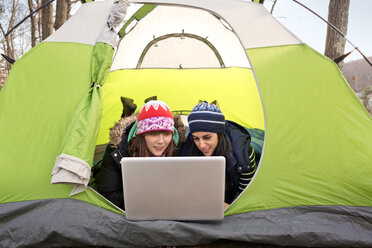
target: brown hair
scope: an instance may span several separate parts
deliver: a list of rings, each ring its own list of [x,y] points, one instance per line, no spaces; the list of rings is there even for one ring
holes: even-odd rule
[[[217,134],[218,138],[218,144],[215,149],[213,153],[213,156],[226,156],[227,154],[227,144],[226,139],[223,133],[219,133]]]
[[[130,156],[135,157],[144,157],[148,154],[148,150],[146,145],[145,136],[149,134],[149,132],[141,134],[140,134],[135,137],[129,141],[128,148],[128,152]],[[173,137],[171,141],[168,145],[164,153],[165,156],[168,157],[173,155],[174,148],[174,144]],[[153,131],[150,133],[159,133],[168,132],[170,131]]]
[[[178,131],[179,137],[179,141],[176,147],[174,144],[175,147],[173,153],[173,155],[178,153],[178,152],[181,148],[185,142],[186,140],[186,129],[183,123],[180,115],[176,114],[174,114],[174,126],[177,131]]]

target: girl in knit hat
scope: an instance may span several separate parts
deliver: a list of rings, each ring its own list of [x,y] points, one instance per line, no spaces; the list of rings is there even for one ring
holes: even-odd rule
[[[180,144],[184,141],[185,131],[182,122],[178,116],[174,116],[166,103],[158,100],[151,100],[142,107],[138,115],[133,115],[121,119],[110,131],[110,143],[107,147],[101,164],[92,169],[93,177],[92,186],[101,194],[120,208],[124,209],[124,205],[121,168],[120,161],[123,157],[147,157],[154,156],[158,157],[165,156],[172,156],[176,151]]]
[[[251,140],[249,132],[243,127],[232,121],[227,121],[218,106],[203,102],[196,105],[191,112],[188,117],[189,128],[190,132],[182,149],[179,154],[181,156],[224,156],[226,159],[226,173],[225,196],[225,203],[230,204],[246,187],[252,178],[256,170],[256,163],[254,150],[250,144]]]

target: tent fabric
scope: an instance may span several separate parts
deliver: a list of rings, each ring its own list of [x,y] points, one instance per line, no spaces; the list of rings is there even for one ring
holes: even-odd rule
[[[109,71],[114,48],[107,44],[96,41],[107,19],[111,4],[92,3],[84,4],[85,12],[78,12],[75,18],[102,19],[102,26],[92,29],[94,34],[85,41],[77,31],[88,27],[76,25],[64,43],[60,38],[54,42],[42,42],[15,62],[0,95],[0,241],[3,246],[62,246],[75,245],[130,246],[191,245],[207,243],[222,239],[295,246],[332,246],[349,247],[372,246],[371,229],[372,186],[370,178],[372,159],[372,120],[334,63],[298,40],[275,21],[261,5],[242,1],[179,0],[168,2],[204,9],[211,8],[211,13],[223,18],[239,36],[244,48],[255,47],[245,50],[251,62],[252,68],[237,67],[198,69],[129,69]],[[260,165],[251,183],[241,196],[226,210],[224,220],[219,222],[148,221],[134,222],[125,220],[125,214],[88,186],[84,192],[69,197],[73,185],[51,184],[50,175],[57,157],[63,153],[77,157],[92,165],[95,144],[105,144],[108,140],[108,130],[120,117],[121,109],[120,96],[131,97],[138,106],[148,97],[155,95],[165,101],[174,111],[190,110],[198,100],[212,101],[217,99],[226,118],[237,122],[248,128],[264,129],[265,137]],[[100,17],[94,10],[99,5],[105,14]],[[277,42],[272,38],[280,32]],[[269,22],[274,27],[265,29]]]
[[[111,45],[112,47],[116,47],[117,46],[118,38],[117,34],[119,30],[120,24],[123,22],[127,12],[127,8],[129,4],[128,0],[120,0],[114,2],[111,8],[106,24],[102,30],[96,42],[97,43],[102,42],[100,43],[105,43]]]
[[[125,22],[123,26],[119,32],[119,36],[122,38],[135,24],[137,22],[140,20],[149,13],[152,9],[156,7],[156,5],[146,4],[141,7]]]
[[[50,177],[54,163],[61,150],[65,135],[72,120],[72,114],[90,87],[90,64],[93,47],[83,44],[71,43],[42,42],[28,52],[14,64],[0,95],[0,164],[3,177],[1,181],[1,203],[12,201],[24,201],[38,199],[67,197],[66,188],[50,184]],[[70,192],[72,187],[67,186]]]
[[[249,128],[254,128],[265,129],[263,112],[259,93],[256,89],[256,84],[252,70],[245,68],[237,68],[214,69],[187,69],[183,70],[173,69],[152,69],[130,70],[118,70],[114,71],[109,74],[105,84],[102,88],[103,105],[102,120],[97,141],[97,145],[108,143],[109,130],[120,118],[122,111],[122,105],[120,101],[121,96],[128,97],[135,100],[136,105],[140,107],[146,98],[155,95],[167,103],[173,111],[179,111],[184,110],[191,111],[195,104],[200,100],[206,100],[210,102],[217,100],[221,109],[225,114],[226,119],[232,120]],[[225,90],[228,83],[230,90]],[[213,85],[213,91],[211,91],[211,85]]]
[[[173,37],[167,37],[166,39],[158,41],[154,41],[156,45],[152,45],[152,42],[147,45],[146,48],[150,47],[146,52],[142,53],[136,68],[188,68],[186,69],[195,68],[214,68],[225,67],[225,63],[218,52],[214,52],[215,47],[211,47],[209,42],[199,36],[191,37],[187,34],[177,33],[179,34],[171,34],[177,36]],[[191,53],[187,53],[184,51],[194,51]],[[182,39],[179,37],[180,35],[185,37]],[[245,59],[246,63],[248,64],[246,57]]]
[[[0,203],[29,201],[37,199],[56,199],[69,197],[72,187],[68,185],[52,184],[50,176],[57,157],[61,154],[63,145],[66,139],[66,134],[71,127],[71,123],[82,99],[87,96],[87,92],[91,89],[92,81],[91,67],[94,47],[86,44],[69,42],[42,42],[29,51],[13,65],[12,69],[3,88],[0,92],[0,164],[2,175],[1,184]],[[87,202],[117,213],[121,213],[101,196],[91,190],[85,190],[84,192],[73,196],[71,198]],[[92,149],[81,152],[87,155],[86,161],[91,165],[94,152],[94,134],[98,130],[92,130],[91,145],[87,139],[82,145]],[[86,5],[93,7],[94,3]],[[46,218],[40,221],[50,221]],[[88,125],[84,125],[85,130]]]
[[[67,198],[71,192],[72,186],[51,184],[50,176],[57,156],[61,154],[61,150],[75,110],[77,109],[80,101],[91,87],[91,75],[90,70],[93,47],[88,45],[76,43],[42,42],[28,52],[14,64],[0,95],[0,165],[2,178],[0,182],[1,189],[0,198],[0,205],[10,202],[16,202],[31,201],[37,199],[46,199]],[[83,194],[78,194],[72,197],[98,206],[117,213],[122,213],[101,197],[101,196],[90,190],[86,190]],[[92,161],[93,149],[88,156]],[[50,220],[40,218],[41,222]]]
[[[224,0],[204,0],[200,1],[188,0],[160,0],[156,1],[148,0],[132,0],[133,3],[147,3],[152,4],[156,3],[163,4],[194,7],[207,10],[215,15],[220,17],[229,24],[239,38],[242,44],[245,49],[262,47],[266,47],[286,45],[302,44],[303,42],[272,17],[270,13],[260,4],[239,0],[231,0],[227,2]]]
[[[112,7],[107,22],[107,24],[101,32],[93,51],[92,60],[92,86],[87,93],[82,99],[74,114],[74,119],[71,123],[69,130],[66,135],[66,139],[62,148],[62,154],[57,158],[52,175],[52,184],[60,183],[64,184],[75,185],[70,196],[84,191],[89,181],[90,175],[90,171],[86,172],[87,166],[90,168],[88,164],[92,164],[92,153],[97,136],[101,118],[102,100],[100,87],[103,85],[109,71],[114,51],[111,45],[116,46],[116,35],[117,31],[115,31],[126,15],[127,5],[124,1],[115,1]],[[66,165],[66,161],[64,153],[70,156]],[[71,176],[72,167],[76,167],[73,171],[75,175]],[[71,159],[72,156],[76,159]]]
[[[83,192],[88,185],[90,177],[90,168],[89,164],[85,161],[76,157],[66,154],[62,154],[57,157],[55,167],[53,168],[51,181],[53,185],[54,184],[62,183],[74,185],[74,187],[70,196]]]
[[[44,42],[72,42],[86,44],[94,46],[96,42],[99,35],[106,25],[106,22],[112,6],[112,1],[99,1],[83,4],[74,15],[70,18],[54,33],[44,40]]]
[[[83,246],[88,245],[118,247],[147,247],[193,245],[209,243],[223,239],[286,246],[329,247],[367,247],[372,246],[370,222],[372,218],[372,207],[322,206],[306,206],[266,210],[229,216],[222,221],[199,222],[165,221],[128,221],[122,216],[84,202],[71,199],[47,199],[31,201],[0,204],[0,235],[1,245],[5,247],[18,247],[30,245],[40,247],[61,246]],[[39,221],[44,219],[51,220],[47,222]]]
[[[223,25],[223,23],[213,15],[203,10],[172,6],[157,6],[128,33],[124,37],[119,46],[111,70],[112,71],[125,68],[136,68],[138,61],[146,46],[154,39],[171,34],[180,33],[189,33],[200,37],[213,44],[220,55],[226,67],[250,67],[245,51],[236,35],[229,29]],[[170,67],[165,61],[172,59],[183,62],[173,62],[177,65],[171,68],[178,68],[178,64],[182,64],[184,68],[211,67],[220,67],[220,65],[203,65],[203,61],[214,61],[216,58],[213,52],[209,53],[204,52],[205,43],[201,41],[197,42],[189,37],[182,39],[178,37],[173,39],[169,38],[157,43],[156,47],[152,46],[150,51],[156,52],[156,56],[146,56],[148,63],[153,66],[157,64],[164,68]],[[193,40],[195,41],[191,44],[192,49],[187,49],[188,42]],[[166,55],[161,53],[167,51]]]
[[[344,78],[336,65],[332,61],[305,45],[267,48],[247,50],[253,64],[260,87],[266,116],[266,126],[264,150],[264,156],[253,180],[243,194],[225,214],[233,214],[259,210],[293,206],[318,205],[372,206],[372,199],[368,196],[372,189],[372,183],[369,177],[372,163],[372,122],[370,116]],[[291,68],[290,72],[284,68]],[[309,68],[312,73],[308,73]]]

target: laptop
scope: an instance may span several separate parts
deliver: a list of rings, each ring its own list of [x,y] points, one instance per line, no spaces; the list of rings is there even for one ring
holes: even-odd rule
[[[121,162],[123,179],[123,187],[126,218],[130,220],[221,220],[224,216],[225,163],[225,158],[221,156],[205,157],[202,156],[198,157],[128,157],[122,158]]]

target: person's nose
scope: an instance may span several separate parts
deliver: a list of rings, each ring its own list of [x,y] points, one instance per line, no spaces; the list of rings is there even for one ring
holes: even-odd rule
[[[204,148],[206,145],[205,141],[201,139],[200,140],[200,148]]]
[[[161,144],[164,143],[164,134],[159,134],[157,137],[157,143]]]

